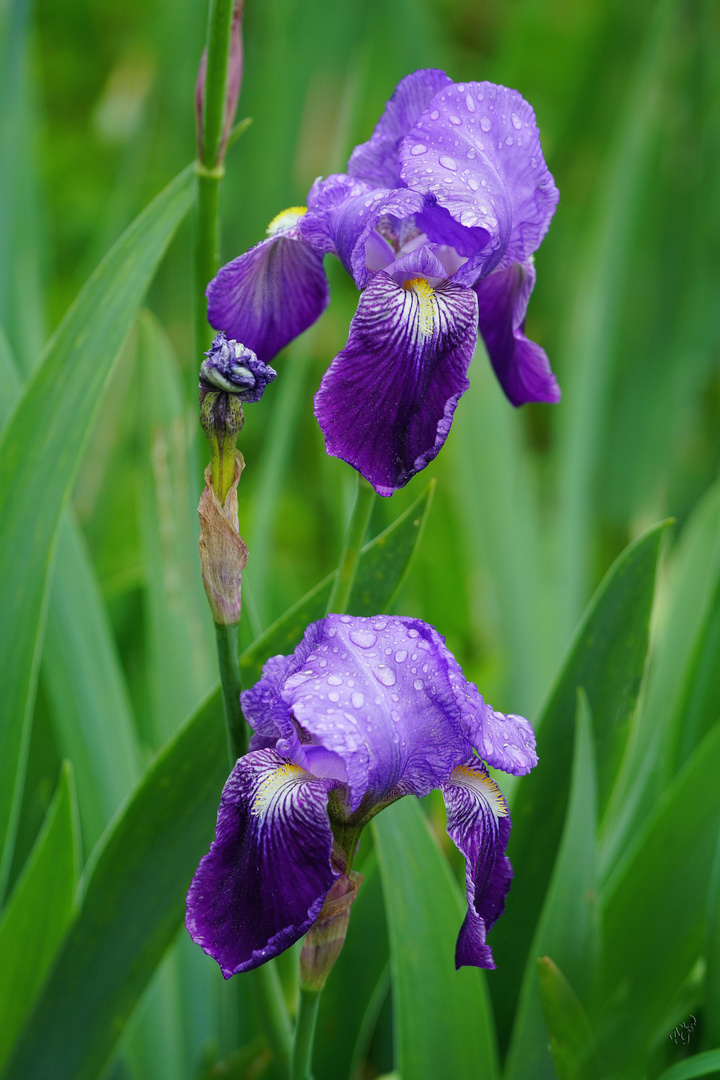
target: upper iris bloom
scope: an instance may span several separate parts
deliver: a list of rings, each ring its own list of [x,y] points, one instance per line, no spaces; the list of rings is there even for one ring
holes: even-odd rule
[[[544,237],[557,204],[558,191],[544,161],[534,111],[518,92],[487,82],[453,83],[443,71],[430,69],[414,72],[400,82],[368,142],[354,148],[346,172],[314,182],[306,207],[293,207],[274,218],[265,240],[221,269],[208,288],[208,317],[213,326],[251,347],[266,362],[318,318],[330,298],[321,258],[329,251],[338,257],[362,293],[345,348],[334,359],[315,398],[315,414],[324,433],[327,451],[346,460],[366,477],[380,495],[390,495],[437,455],[447,436],[456,404],[469,385],[466,375],[480,330],[501,386],[514,406],[533,401],[557,402],[561,395],[544,350],[524,336],[525,312],[536,279],[532,256]]]
[[[485,934],[502,912],[513,871],[504,853],[511,830],[507,804],[483,762],[516,775],[526,774],[537,762],[534,732],[525,718],[495,712],[467,680],[436,629],[419,620],[397,617],[365,618],[331,615],[311,625],[293,655],[272,657],[264,667],[262,680],[242,695],[243,710],[254,731],[249,753],[238,761],[222,793],[215,840],[201,861],[188,894],[186,926],[194,940],[219,963],[226,978],[258,966],[296,942],[314,923],[333,884],[350,869],[362,827],[380,810],[407,794],[422,796],[439,787],[445,799],[448,833],[466,860],[467,914],[457,939],[456,964],[495,967]]]

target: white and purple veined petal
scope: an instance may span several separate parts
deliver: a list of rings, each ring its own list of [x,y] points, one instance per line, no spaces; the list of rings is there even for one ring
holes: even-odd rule
[[[366,181],[374,187],[397,188],[401,186],[399,148],[403,138],[412,128],[437,92],[451,84],[451,80],[441,69],[422,69],[412,73],[401,80],[389,101],[369,140],[355,147],[348,163],[348,175]]]
[[[208,319],[212,326],[252,349],[260,360],[266,363],[273,359],[280,350],[317,320],[329,302],[329,289],[322,263],[322,256],[300,237],[296,223],[304,212],[304,208],[296,208],[277,217],[282,221],[277,231],[246,252],[222,267],[207,287]]]
[[[401,175],[410,188],[431,195],[461,226],[486,229],[491,239],[489,246],[470,259],[463,282],[472,270],[476,278],[513,262],[521,262],[537,249],[546,232],[558,201],[558,191],[544,161],[534,111],[518,91],[487,82],[473,82],[448,86],[436,94],[400,147]]]
[[[332,362],[315,397],[315,413],[324,435],[327,452],[348,462],[368,479],[380,495],[388,496],[406,483],[436,456],[447,438],[456,404],[469,386],[467,372],[476,344],[477,309],[474,291],[444,280],[435,288],[423,277],[410,278],[412,262],[404,263],[405,284],[399,284],[389,273],[379,272],[364,290],[350,328],[347,345]],[[429,256],[423,247],[413,254],[421,261]]]
[[[442,789],[447,815],[447,833],[466,860],[466,887],[468,911],[458,936],[455,961],[457,968],[466,965],[495,968],[491,947],[486,942],[487,932],[503,912],[506,895],[512,880],[512,868],[505,854],[511,826],[507,805],[499,789],[480,760],[473,757],[457,767]]]
[[[479,328],[496,375],[509,401],[516,406],[531,402],[557,403],[562,395],[544,349],[527,338],[524,331],[527,306],[535,283],[536,275],[533,260],[529,259],[522,263],[514,263],[504,269],[497,270],[487,277],[477,282],[474,288],[478,296],[479,310]]]
[[[374,230],[382,218],[404,221],[422,209],[424,201],[421,195],[404,187],[397,189],[373,188],[364,181],[341,174],[334,174],[322,180],[315,181],[308,198],[308,212],[299,224],[301,235],[319,254],[332,253],[338,257],[359,288],[363,288],[376,271],[392,262],[395,256],[393,248]]]
[[[328,891],[339,874],[330,863],[333,839],[327,813],[328,792],[332,784],[313,777],[269,748],[249,753],[236,764],[223,790],[216,828],[216,837],[198,866],[187,896],[186,926],[193,940],[219,963],[225,978],[258,966],[296,942],[316,920]]]

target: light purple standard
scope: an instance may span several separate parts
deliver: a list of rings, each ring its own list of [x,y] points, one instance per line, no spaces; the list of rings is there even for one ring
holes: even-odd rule
[[[200,863],[188,893],[186,925],[193,939],[219,963],[225,977],[259,966],[297,941],[315,922],[329,890],[355,852],[360,830],[377,812],[405,795],[423,796],[436,787],[442,791],[447,809],[447,832],[465,858],[468,910],[457,940],[455,966],[495,967],[486,933],[501,914],[513,873],[505,853],[511,825],[506,802],[484,763],[516,775],[526,774],[537,762],[533,729],[525,718],[495,712],[467,679],[439,633],[421,620],[399,617],[365,618],[331,615],[309,626],[293,655],[272,657],[264,667],[262,680],[242,695],[243,710],[254,731],[249,753],[238,761],[223,790],[214,842]]]
[[[381,495],[390,495],[434,459],[447,438],[456,404],[468,387],[467,372],[480,331],[502,388],[514,406],[533,401],[557,402],[561,395],[544,350],[524,336],[525,314],[535,280],[533,255],[547,232],[559,195],[543,157],[534,111],[517,91],[487,82],[453,83],[444,72],[428,68],[409,75],[398,85],[370,139],[353,150],[347,172],[314,182],[306,206],[284,211],[270,224],[268,238],[222,268],[208,287],[208,317],[213,326],[253,349],[266,362],[320,316],[330,298],[321,259],[329,252],[337,256],[362,292],[345,347],[332,362],[315,397],[315,411],[330,454],[343,458],[364,475]]]

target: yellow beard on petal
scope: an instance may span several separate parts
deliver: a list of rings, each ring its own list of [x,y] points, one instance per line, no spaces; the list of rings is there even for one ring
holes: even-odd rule
[[[268,809],[276,795],[280,792],[283,787],[289,784],[296,783],[308,776],[307,772],[299,766],[288,763],[280,766],[262,781],[257,791],[251,811],[253,815],[263,816]]]
[[[499,788],[490,776],[477,772],[465,765],[460,765],[453,770],[449,782],[475,788],[485,797],[496,817],[505,817],[508,813],[507,805]]]
[[[271,221],[266,230],[267,236],[274,236],[279,232],[284,231],[296,225],[299,218],[307,213],[307,207],[292,206],[286,209],[277,214]]]
[[[432,335],[436,312],[436,303],[433,288],[425,278],[415,278],[405,282],[403,288],[407,291],[412,291],[418,299],[418,323],[419,333],[423,338]]]

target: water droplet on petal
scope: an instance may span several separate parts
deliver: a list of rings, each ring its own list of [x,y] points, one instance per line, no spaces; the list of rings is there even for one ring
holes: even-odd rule
[[[427,152],[427,146],[421,143],[417,143],[412,146],[411,153],[414,157],[415,156],[421,155]]]
[[[351,697],[352,705],[356,708],[361,708],[365,702],[364,694],[358,691],[354,691]]]
[[[419,636],[419,632],[416,629],[412,628],[408,630],[408,637],[412,638],[416,638]]]
[[[407,651],[403,650],[399,650],[395,655],[395,660],[398,664],[404,662],[407,657]]]
[[[480,121],[482,129],[487,132],[491,129],[492,124],[490,118],[486,116],[483,116]]]
[[[460,214],[460,223],[466,227],[472,227],[478,224],[478,220],[475,214],[472,211],[466,210]]]
[[[333,702],[338,702],[340,699],[340,695],[335,691],[333,691],[328,694],[328,699]]]
[[[382,664],[373,670],[373,673],[376,679],[385,686],[393,686],[396,681],[396,677],[394,671],[386,665]]]
[[[433,120],[437,120],[438,119],[440,114],[438,110],[433,110],[430,114],[430,118]]]
[[[475,104],[474,100],[470,94],[467,94],[465,100],[467,108],[471,112],[475,112]]]
[[[439,164],[444,168],[453,171],[457,171],[457,162],[451,157],[447,155],[441,155],[439,158]]]
[[[422,690],[424,685],[422,680],[418,678],[414,680],[413,684],[414,690],[418,691]]]
[[[516,113],[512,113],[511,117],[512,123],[515,129],[520,130],[522,126],[522,122]]]
[[[352,622],[351,617],[346,615],[341,615],[340,620],[341,622],[346,624]],[[368,205],[370,204],[365,204]]]
[[[376,634],[368,630],[358,629],[350,631],[349,638],[353,643],[362,648],[370,648],[376,643],[377,639]]]
[[[513,137],[509,135],[505,139],[506,145],[510,146],[513,145],[514,141]]]
[[[467,182],[469,187],[472,191],[478,191],[478,183],[474,178],[470,177]]]
[[[462,123],[461,118],[454,114],[450,114],[449,117],[450,122],[454,125],[459,125]]]
[[[329,685],[338,686],[342,685],[343,680],[340,676],[333,674],[328,677],[327,681]]]

